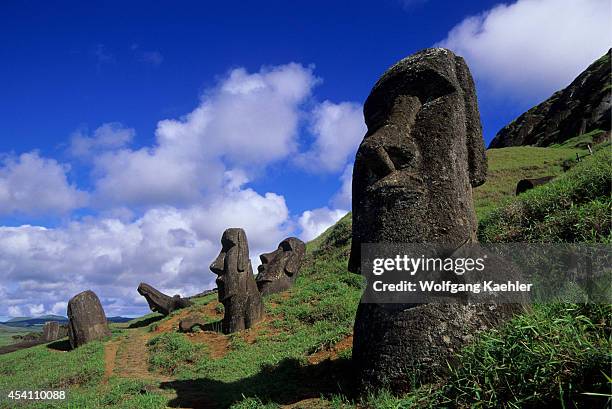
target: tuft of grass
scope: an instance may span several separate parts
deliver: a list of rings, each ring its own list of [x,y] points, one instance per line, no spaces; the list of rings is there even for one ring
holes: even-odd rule
[[[533,311],[517,317],[499,329],[482,333],[476,342],[464,348],[460,355],[461,367],[455,368],[438,398],[440,404],[456,403],[462,407],[508,407],[513,408],[553,406],[558,407],[605,407],[607,398],[588,394],[609,392],[610,363],[612,359],[612,343],[610,339],[610,319],[612,312],[612,305],[551,304],[534,306]]]
[[[150,367],[166,374],[175,374],[186,366],[191,366],[199,359],[205,356],[205,346],[193,344],[187,340],[184,334],[176,333],[164,333],[154,337],[148,342],[147,346],[149,350],[149,363]]]

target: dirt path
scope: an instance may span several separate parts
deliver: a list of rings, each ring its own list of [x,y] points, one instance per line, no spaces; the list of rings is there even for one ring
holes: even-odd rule
[[[117,340],[109,342],[105,345],[104,358],[105,368],[103,380],[103,383],[107,383],[109,378],[113,375],[118,347],[119,347],[120,341]]]
[[[108,343],[105,347],[105,374],[104,378],[106,381],[113,375],[118,377],[144,379],[162,382],[171,380],[171,378],[155,373],[148,371],[148,350],[146,345],[151,335],[139,330],[127,330],[126,336]]]

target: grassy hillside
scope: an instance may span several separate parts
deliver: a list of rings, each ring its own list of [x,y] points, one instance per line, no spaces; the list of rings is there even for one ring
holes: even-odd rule
[[[520,179],[548,176],[556,176],[562,173],[562,165],[564,161],[575,159],[577,152],[580,156],[585,154],[584,147],[577,148],[572,146],[557,147],[553,149],[527,146],[487,150],[489,169],[486,183],[474,190],[474,198],[477,215],[479,220],[496,207],[503,200],[508,197],[514,196],[517,183]]]
[[[376,395],[359,398],[353,395],[351,365],[352,325],[361,290],[361,277],[347,272],[346,264],[350,243],[350,214],[309,244],[305,263],[293,290],[265,298],[266,320],[250,330],[228,336],[217,332],[223,311],[214,294],[197,299],[194,306],[164,318],[157,314],[150,314],[127,323],[112,325],[113,337],[105,342],[96,342],[69,352],[65,340],[0,356],[0,390],[45,388],[69,389],[69,404],[38,404],[31,407],[129,408],[197,407],[204,408],[391,408],[460,406],[465,407],[542,407],[546,405],[573,407],[604,407],[608,397],[596,395],[609,393],[611,348],[610,335],[612,309],[609,305],[599,306],[559,305],[535,306],[530,313],[516,318],[501,328],[481,334],[477,341],[461,351],[461,364],[453,369],[449,379],[422,386],[406,396],[395,397],[383,391]],[[536,239],[546,230],[524,227],[522,216],[507,220],[507,209],[531,203],[533,212],[541,205],[541,214],[577,207],[565,201],[553,209],[546,200],[534,199],[561,193],[571,196],[569,187],[591,186],[591,196],[580,203],[586,205],[606,196],[600,190],[605,184],[601,182],[603,153],[588,158],[549,187],[539,188],[517,198],[511,198],[517,178],[509,171],[527,167],[526,155],[533,161],[528,176],[540,176],[574,153],[561,148],[553,153],[525,147],[501,149],[490,155],[492,173],[490,195],[477,196],[477,206],[489,215],[482,222],[481,235],[487,232],[485,237],[522,229]],[[209,324],[206,331],[188,335],[177,332],[179,319],[189,314],[200,314]],[[493,193],[509,202],[493,212],[488,201]],[[12,404],[0,401],[0,408],[10,408]],[[593,236],[593,241],[606,237],[604,233]],[[559,240],[565,237],[560,235],[548,239]]]
[[[554,242],[558,241],[571,242],[610,242],[610,227],[612,223],[612,203],[610,199],[612,176],[611,148],[601,149],[592,156],[587,157],[566,173],[542,187],[526,192],[508,203],[490,212],[479,223],[479,240],[487,242]]]

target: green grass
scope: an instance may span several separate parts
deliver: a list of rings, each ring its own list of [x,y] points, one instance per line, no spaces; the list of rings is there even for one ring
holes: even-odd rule
[[[560,144],[553,144],[548,147],[555,148],[568,148],[587,149],[587,145],[591,145],[592,148],[595,148],[596,142],[605,132],[604,130],[597,129],[589,132],[569,139]]]
[[[177,333],[163,333],[149,340],[147,345],[150,353],[149,363],[151,368],[168,375],[173,375],[179,370],[195,363],[200,357],[205,356],[206,345],[197,345],[186,340],[183,334]]]
[[[611,214],[610,187],[612,180],[612,161],[610,161],[610,148],[598,150],[593,156],[589,156],[565,174],[545,185],[527,192],[491,212],[479,222],[479,241],[487,242],[610,242],[610,226],[612,222]]]
[[[481,186],[474,189],[474,200],[476,212],[479,219],[484,217],[499,205],[506,198],[514,196],[518,181],[527,178],[534,178],[546,176],[556,176],[562,174],[562,163],[566,160],[575,159],[577,152],[582,156],[586,151],[582,148],[567,147],[549,148],[523,146],[497,149],[490,149],[486,151],[489,166],[487,181]]]
[[[0,329],[0,347],[3,346],[15,343],[21,341],[13,339],[13,336],[18,335],[25,335],[33,331],[28,328],[8,328],[6,329]]]

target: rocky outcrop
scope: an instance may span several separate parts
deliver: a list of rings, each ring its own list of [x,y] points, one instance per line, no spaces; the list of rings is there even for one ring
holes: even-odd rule
[[[305,244],[297,238],[293,237],[289,237],[281,242],[276,250],[272,252],[261,254],[260,259],[262,263],[258,268],[259,273],[256,278],[258,288],[262,295],[267,295],[285,291],[292,287],[298,275],[305,252]]]
[[[571,138],[599,129],[609,132],[611,119],[611,49],[603,56],[592,64],[583,72],[566,88],[553,94],[550,98],[521,115],[511,123],[500,130],[490,144],[489,148],[498,148],[527,145],[544,146],[563,142]]]
[[[146,299],[149,306],[152,311],[165,315],[167,315],[176,310],[188,307],[192,305],[192,302],[185,298],[181,298],[180,295],[175,295],[171,297],[159,291],[153,287],[145,283],[140,283],[137,289],[138,293]]]
[[[349,266],[350,271],[360,272],[361,243],[436,243],[458,248],[466,243],[475,242],[477,225],[471,189],[485,182],[487,166],[479,114],[473,80],[465,61],[447,49],[425,49],[402,60],[388,70],[375,85],[364,106],[364,115],[368,130],[357,152],[353,173],[352,197],[353,237]],[[353,360],[362,390],[386,387],[397,393],[410,388],[412,381],[427,382],[445,373],[454,356],[476,332],[496,325],[512,315],[512,308],[480,305],[388,304],[365,303],[363,298],[357,310],[354,329]]]
[[[111,334],[105,314],[101,304],[96,294],[89,289],[76,295],[68,302],[67,314],[69,321],[69,335],[71,347],[75,348],[95,340],[101,340],[112,335]]]
[[[216,282],[218,290],[218,298],[224,307],[224,317],[222,321],[222,331],[227,334],[247,329],[263,319],[264,313],[262,297],[258,290],[253,273],[249,253],[247,238],[243,229],[237,228],[230,228],[224,231],[221,241],[222,248],[220,253],[210,267],[211,271],[218,276]]]

